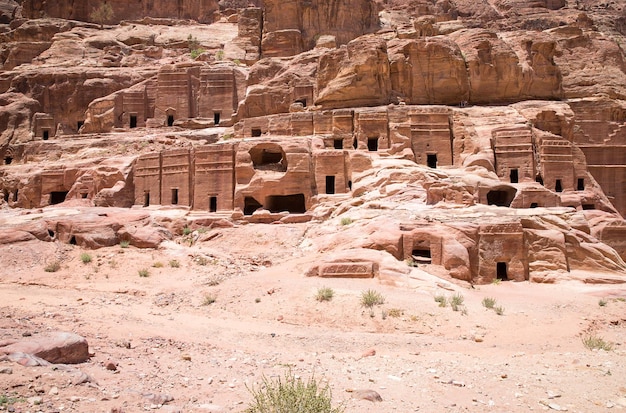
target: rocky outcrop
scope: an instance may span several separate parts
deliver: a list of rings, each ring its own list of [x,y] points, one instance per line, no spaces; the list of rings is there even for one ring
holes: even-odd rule
[[[450,40],[442,37],[433,37],[414,40],[405,40],[395,39],[389,42],[390,75],[393,92],[397,99],[408,104],[450,104],[457,105],[461,102],[470,100],[470,84],[463,56],[457,44]],[[437,77],[432,75],[438,73]]]
[[[311,1],[295,0],[264,0],[264,8],[263,35],[261,44],[262,56],[268,57],[291,56],[313,48],[319,36],[324,35],[330,35],[335,37],[338,44],[345,44],[359,36],[375,30],[378,25],[378,10],[374,2],[370,0],[351,0],[347,1],[331,0],[315,0]]]
[[[374,106],[390,102],[391,86],[386,42],[378,38],[365,36],[350,42],[347,46],[325,53],[320,59],[317,74],[316,94],[315,104],[325,108],[340,108],[354,106]]]
[[[217,0],[185,0],[174,2],[167,0],[143,1],[130,3],[126,1],[112,0],[107,2],[111,7],[114,15],[103,23],[116,24],[123,20],[141,19],[145,17],[188,19],[192,19],[202,23],[210,23],[216,20],[216,13],[219,9]],[[22,5],[22,15],[27,18],[36,18],[47,16],[83,21],[94,22],[91,16],[93,11],[100,7],[102,2],[95,0],[86,0],[82,1],[64,0],[49,2],[37,0],[23,0]]]

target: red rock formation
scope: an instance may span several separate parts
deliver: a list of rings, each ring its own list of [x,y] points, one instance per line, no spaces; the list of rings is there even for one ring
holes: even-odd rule
[[[182,0],[175,2],[168,0],[142,1],[138,4],[117,0],[109,0],[107,4],[110,4],[113,10],[113,15],[108,24],[117,24],[123,20],[141,19],[145,17],[161,17],[181,19],[192,19],[204,23],[212,23],[215,19],[215,13],[218,9],[218,0]],[[80,1],[68,0],[51,1],[31,0],[23,0],[22,5],[22,15],[27,18],[37,18],[45,16],[92,22],[91,13],[98,8],[102,3],[97,0],[84,0]]]

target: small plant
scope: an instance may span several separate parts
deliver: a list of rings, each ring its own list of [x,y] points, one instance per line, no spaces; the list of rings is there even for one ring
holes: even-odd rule
[[[182,234],[185,236],[190,235],[192,233],[192,229],[186,226],[183,229]]]
[[[195,48],[197,49],[192,49],[190,52],[190,57],[195,60],[198,57],[203,53],[206,51],[202,48]]]
[[[387,316],[388,316],[388,312],[386,310],[382,310],[381,312],[381,316],[382,320],[386,320]]]
[[[149,273],[148,269],[144,268],[139,270],[138,271],[138,275],[141,277],[146,278],[144,277],[149,277]]]
[[[450,300],[450,305],[453,311],[459,311],[460,307],[462,307],[463,306],[464,298],[462,295],[457,293],[458,294],[453,295],[451,299]]]
[[[495,285],[500,285],[501,283],[501,279],[497,278],[494,278],[491,283]]]
[[[328,385],[322,385],[313,377],[306,382],[296,376],[290,371],[276,381],[272,381],[263,376],[262,383],[259,389],[247,388],[252,395],[253,399],[244,413],[294,412],[303,413],[341,413],[345,410],[343,406],[333,408],[331,403],[332,397],[331,391]]]
[[[217,298],[218,297],[214,294],[206,294],[203,299],[202,304],[203,306],[207,306],[212,304],[216,302]]]
[[[609,303],[606,300],[602,299],[601,298],[598,302],[598,305],[601,307],[603,307],[607,305]]]
[[[205,266],[209,264],[209,260],[206,257],[202,256],[198,256],[195,260],[196,264],[201,266]]]
[[[102,30],[104,23],[108,22],[113,18],[114,14],[113,10],[110,4],[102,3],[98,8],[94,8],[90,14],[90,19],[99,24]]]
[[[439,305],[439,307],[446,307],[447,305],[447,298],[443,295],[437,295],[434,297],[435,303],[436,301]]]
[[[219,61],[223,60],[224,58],[225,53],[224,50],[218,50],[215,54],[215,59]]]
[[[235,65],[240,65],[241,63],[242,62],[238,59],[234,59],[233,62]]]
[[[500,306],[498,306],[493,308],[496,314],[500,316],[503,315],[505,310],[504,307]]]
[[[402,309],[398,308],[392,308],[388,310],[388,314],[390,317],[397,318],[402,317],[400,316],[404,315],[404,311]]]
[[[231,139],[233,138],[233,134],[229,133],[227,133],[222,136],[222,140],[226,141]]]
[[[162,262],[158,262],[158,261],[154,263],[153,263],[152,267],[155,268],[160,268],[164,267],[164,264]]]
[[[411,257],[410,257],[406,259],[405,262],[409,267],[418,267],[418,263]]]
[[[44,267],[44,271],[47,272],[53,273],[59,271],[61,267],[61,265],[59,261],[53,261]]]
[[[595,336],[587,336],[582,339],[584,346],[590,350],[599,349],[597,350],[611,351],[613,348],[613,344],[604,340],[603,338]]]
[[[173,259],[169,261],[169,266],[172,268],[179,268],[180,266],[180,262],[178,260],[174,259]]]
[[[341,224],[342,226],[346,226],[352,224],[353,222],[353,220],[352,219],[348,217],[345,217],[341,219]]]
[[[212,286],[216,286],[220,284],[223,280],[223,278],[219,276],[213,276],[207,281],[207,285]]]
[[[126,247],[127,249],[130,245],[130,241],[126,240],[124,240],[120,242],[120,247],[125,249]]]
[[[0,396],[0,406],[2,406],[17,403],[22,401],[25,399],[13,397],[3,394],[1,395]]]
[[[482,304],[485,308],[489,309],[493,309],[496,303],[496,299],[490,297],[486,297],[482,300]]]
[[[323,287],[318,289],[315,297],[317,301],[321,302],[326,301],[331,301],[334,295],[334,291],[332,288],[328,287]]]
[[[380,305],[384,304],[385,300],[384,296],[378,292],[374,290],[368,290],[363,292],[362,291],[361,300],[361,305],[368,308],[372,309],[376,305]]]
[[[88,253],[85,252],[80,254],[80,260],[85,264],[90,263],[92,260],[92,256]]]

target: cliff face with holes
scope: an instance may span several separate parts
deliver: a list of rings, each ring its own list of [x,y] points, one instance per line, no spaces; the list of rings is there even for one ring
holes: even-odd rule
[[[106,207],[195,211],[207,224],[324,222],[346,214],[365,217],[347,239],[318,237],[319,250],[343,252],[335,260],[310,269],[310,274],[379,275],[382,261],[368,261],[362,250],[376,250],[393,258],[442,267],[455,278],[471,282],[490,282],[495,278],[550,282],[594,269],[607,274],[603,281],[618,281],[626,268],[626,193],[626,67],[621,6],[586,0],[571,6],[559,0],[528,2],[359,0],[219,1],[142,1],[134,5],[112,1],[114,16],[103,29],[90,20],[96,2],[49,2],[0,0],[0,185],[3,210]],[[93,248],[115,243],[130,233],[112,219],[102,243],[86,229],[47,220],[50,232]],[[140,232],[157,240],[166,239],[170,226],[160,221],[158,234],[147,228],[151,221],[141,218]],[[22,238],[53,239],[39,226],[19,229]],[[346,260],[345,250],[355,250],[355,260]]]

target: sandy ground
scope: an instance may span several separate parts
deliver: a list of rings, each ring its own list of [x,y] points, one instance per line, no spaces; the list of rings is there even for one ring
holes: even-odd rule
[[[626,286],[597,286],[571,282],[555,285],[504,282],[482,286],[455,285],[443,289],[437,279],[415,269],[404,287],[382,284],[376,279],[325,279],[304,277],[305,269],[317,258],[302,247],[309,223],[296,225],[247,225],[235,228],[212,230],[190,246],[189,237],[163,244],[158,250],[114,247],[93,251],[56,243],[29,242],[0,247],[0,340],[57,331],[72,331],[87,338],[93,358],[75,367],[94,378],[92,383],[72,385],[72,372],[48,367],[25,367],[6,361],[0,362],[0,381],[0,395],[12,398],[16,403],[2,407],[17,412],[137,412],[155,409],[166,412],[242,412],[251,401],[249,388],[258,386],[264,376],[273,380],[289,370],[302,378],[314,377],[329,384],[335,404],[343,403],[347,412],[512,412],[543,411],[597,412],[626,410]],[[465,301],[459,312],[437,305],[434,296],[461,294]],[[383,294],[386,302],[370,310],[361,306],[361,294],[369,288]],[[613,343],[613,351],[588,350],[581,339],[592,335]],[[320,287],[331,287],[336,294],[329,302],[316,302],[315,295]],[[372,402],[354,397],[364,388],[377,391],[383,402]],[[483,298],[494,298],[505,311],[501,316],[481,305]],[[51,274],[43,269],[52,260],[60,260],[62,269]],[[170,395],[174,399],[161,406],[152,395]],[[104,368],[108,361],[118,364],[116,372]],[[79,257],[86,252],[93,260],[84,264]],[[145,268],[148,277],[138,276]]]

